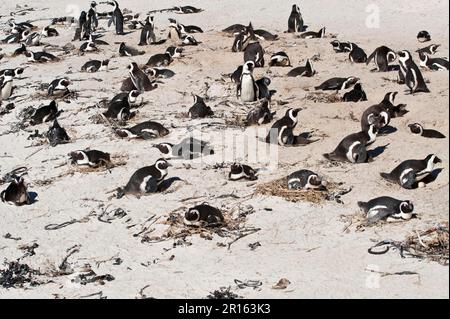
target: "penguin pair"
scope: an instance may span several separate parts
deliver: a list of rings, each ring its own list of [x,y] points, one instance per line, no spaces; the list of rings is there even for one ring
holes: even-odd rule
[[[135,62],[131,62],[129,66],[127,67],[129,71],[130,78],[129,78],[132,84],[133,84],[133,88],[130,89],[132,90],[136,89],[141,92],[149,91],[153,90],[157,88],[157,85],[154,85],[147,75],[146,75],[144,71],[141,70]],[[131,87],[124,87],[124,85],[123,84],[122,88],[128,89]]]
[[[118,187],[116,197],[119,199],[126,195],[132,195],[139,196],[144,194],[155,193],[159,190],[160,185],[168,174],[168,168],[172,165],[164,159],[158,159],[154,165],[143,167],[137,170],[131,177],[125,187]]]
[[[197,95],[192,94],[194,99],[194,104],[188,111],[188,116],[192,119],[202,118],[209,117],[214,115],[214,113],[210,107],[206,105],[204,99]]]
[[[411,55],[409,51],[403,50],[398,53],[400,65],[399,74],[399,83],[405,83],[409,89],[410,93],[412,94],[421,92],[428,93],[430,92],[426,84],[422,74],[418,66],[413,60]]]
[[[199,227],[202,226],[209,226],[207,227],[218,226],[224,224],[225,220],[223,215],[221,211],[214,207],[204,203],[188,209],[184,216],[184,222],[186,225]]]
[[[19,33],[14,33],[1,40],[0,41],[1,43],[6,44],[11,44],[18,43],[26,41],[26,40],[31,33],[31,31],[27,29],[27,30],[22,31]]]
[[[315,173],[309,170],[303,169],[290,174],[287,179],[287,183],[288,189],[293,190],[325,190],[327,183],[320,177]]]
[[[427,68],[434,71],[445,70],[449,71],[449,63],[448,59],[442,58],[431,58],[425,53],[421,52],[419,53],[420,65],[422,67]]]
[[[174,59],[182,56],[183,48],[181,48],[172,46],[167,49],[165,53],[161,54],[157,54],[150,57],[146,65],[150,67],[158,67],[167,66],[171,63],[172,63]]]
[[[146,121],[129,128],[116,129],[115,132],[119,137],[133,139],[145,139],[143,140],[153,139],[165,136],[169,134],[169,130],[159,123],[152,121]]]
[[[344,90],[348,89],[354,86],[360,79],[356,77],[351,76],[346,78],[337,77],[327,80],[320,85],[315,87],[316,90],[338,90],[336,91]]]
[[[367,96],[365,92],[362,87],[361,83],[356,83],[351,91],[345,93],[342,100],[346,102],[358,102],[367,101]]]
[[[135,115],[131,110],[132,106],[136,102],[138,97],[140,96],[140,92],[136,90],[133,90],[129,92],[116,95],[108,104],[108,110],[102,114],[107,118],[112,119],[120,121],[126,121]]]
[[[259,99],[263,99],[265,98],[270,100],[272,95],[275,92],[269,90],[269,86],[271,82],[268,78],[264,77],[256,81],[253,76],[253,71],[255,67],[255,63],[252,61],[247,61],[242,67],[242,72],[238,83],[237,84],[237,97],[241,99],[242,102],[253,102]]]
[[[58,106],[56,101],[53,100],[47,105],[42,106],[33,111],[33,112],[30,116],[30,117],[29,121],[30,125],[37,125],[54,120],[60,115],[61,111],[58,110]]]
[[[412,134],[418,135],[427,138],[435,138],[442,139],[447,137],[438,131],[431,129],[425,129],[421,124],[417,123],[412,123],[414,124],[409,124],[408,126]]]
[[[370,224],[375,223],[382,220],[386,220],[388,222],[395,222],[405,220],[410,220],[413,216],[414,206],[412,202],[408,200],[400,200],[387,196],[383,196],[381,197],[375,198],[367,202],[358,201],[358,206],[366,215],[367,222]]]
[[[311,77],[316,74],[316,72],[311,61],[308,58],[305,65],[306,66],[302,66],[294,68],[287,73],[287,76],[290,77]]]
[[[326,29],[324,26],[323,28],[318,31],[319,32],[310,31],[302,33],[299,37],[303,39],[308,39],[323,38],[325,37]]]
[[[378,132],[376,126],[373,124],[369,126],[368,131],[363,131],[356,133],[351,134],[346,137],[341,141],[333,152],[322,154],[327,159],[333,161],[341,161],[353,163],[365,163],[368,159],[367,146],[371,144],[375,141],[377,133]]]
[[[67,79],[62,78],[64,79],[56,79],[51,82],[47,89],[47,95],[50,96],[63,96],[67,95],[70,91],[69,92],[68,86],[70,85],[70,81]]]
[[[250,110],[246,117],[245,124],[246,126],[257,125],[261,125],[266,124],[271,122],[275,113],[276,112],[271,112],[270,107],[269,109],[270,102],[268,99],[264,99],[260,102],[262,103],[251,110]]]
[[[390,69],[389,63],[391,63],[396,60],[397,56],[395,52],[391,49],[386,46],[381,46],[374,50],[374,51],[368,58],[366,62],[367,66],[373,59],[376,66],[376,69],[371,71],[383,72],[387,72],[391,70]]]
[[[228,179],[232,181],[237,181],[243,179],[254,181],[258,179],[258,171],[252,168],[251,166],[243,164],[241,164],[235,163],[231,165],[230,171],[228,175]]]
[[[100,61],[101,60],[91,60],[85,63],[81,68],[82,71],[92,73],[100,71],[108,71],[108,68],[110,60],[108,59]]]
[[[48,62],[52,62],[59,61],[59,58],[47,52],[42,51],[40,52],[36,52],[28,51],[28,50],[24,52],[24,54],[28,59],[31,62],[44,63]]]
[[[281,146],[292,146],[307,145],[317,141],[318,140],[309,140],[310,135],[309,133],[305,133],[295,136],[293,132],[298,122],[298,113],[303,109],[299,108],[296,109],[290,109],[286,111],[285,116],[275,122],[272,126],[265,140],[266,143],[277,144]]]
[[[96,168],[100,166],[109,166],[111,162],[110,155],[111,154],[96,150],[79,150],[68,153],[70,160],[72,165],[84,166],[88,166],[92,168]]]
[[[381,177],[392,183],[396,183],[406,189],[414,189],[418,187],[425,187],[426,185],[424,181],[428,177],[433,173],[435,169],[435,165],[443,161],[435,155],[430,153],[425,159],[421,160],[406,160],[400,164],[389,173],[380,173]]]
[[[65,129],[61,127],[56,118],[53,123],[50,127],[46,134],[47,139],[50,145],[50,146],[54,147],[60,144],[65,144],[70,142],[70,138],[67,133]]]
[[[288,33],[299,33],[304,31],[304,23],[302,15],[300,11],[300,7],[299,6],[294,4],[291,11],[290,15],[288,19]]]
[[[141,51],[134,48],[130,46],[127,46],[125,42],[122,42],[119,47],[119,55],[123,57],[128,57],[137,56],[145,54],[145,51]]]
[[[176,39],[177,38],[181,41],[181,45],[185,46],[190,45],[198,45],[199,43],[193,36],[186,31],[186,26],[179,24],[176,20],[172,19],[169,19],[170,23],[170,29],[169,33],[168,38],[172,39]],[[188,28],[193,29],[195,29],[195,31],[201,31],[201,29],[197,27],[193,26],[188,26]]]
[[[166,155],[170,155],[176,158],[181,158],[186,160],[190,160],[201,157],[203,155],[211,155],[215,153],[213,149],[208,142],[196,139],[192,137],[184,138],[179,144],[165,143],[161,143],[152,146],[156,148],[161,152]]]
[[[10,205],[21,206],[26,205],[30,205],[32,202],[31,198],[27,190],[27,185],[24,180],[23,176],[13,176],[11,182],[6,189],[1,192],[0,195],[2,202]]]

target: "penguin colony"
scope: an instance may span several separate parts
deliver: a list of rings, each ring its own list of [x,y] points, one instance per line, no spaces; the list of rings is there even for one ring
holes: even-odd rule
[[[139,119],[132,123],[126,123],[134,118],[143,95],[150,91],[163,89],[159,85],[161,79],[168,80],[177,75],[169,67],[189,53],[189,48],[203,45],[195,36],[204,32],[200,26],[182,24],[179,20],[170,17],[167,38],[158,39],[155,32],[157,19],[153,16],[125,15],[117,1],[98,2],[92,1],[88,9],[82,12],[77,20],[73,43],[77,44],[81,55],[87,58],[79,71],[89,73],[109,72],[112,63],[127,70],[119,92],[108,101],[102,117],[125,124],[114,128],[112,135],[118,139],[137,140],[160,140],[151,146],[161,153],[161,158],[138,169],[126,181],[118,182],[116,195],[119,199],[129,195],[142,196],[160,191],[172,165],[168,158],[189,160],[214,154],[214,145],[192,138],[171,142],[163,140],[173,132],[158,121]],[[314,77],[319,71],[312,59],[306,59],[303,65],[299,65],[281,50],[268,56],[264,47],[267,41],[279,41],[278,36],[262,29],[255,29],[251,23],[247,25],[234,24],[221,32],[235,38],[229,50],[243,55],[242,64],[230,67],[229,79],[236,85],[236,96],[228,96],[246,105],[253,102],[245,121],[245,126],[266,125],[270,128],[264,142],[277,144],[279,148],[305,146],[320,141],[310,133],[297,134],[293,131],[308,119],[301,117],[302,107],[297,105],[287,108],[282,116],[278,116],[269,108],[277,90],[272,90],[270,76],[259,77],[255,75],[258,68],[286,68],[286,78]],[[299,6],[293,5],[288,19],[287,32],[301,43],[309,41],[323,41],[324,48],[345,56],[351,64],[375,65],[371,72],[395,72],[398,76],[399,92],[404,86],[408,94],[431,94],[434,85],[426,81],[422,71],[448,71],[448,59],[435,56],[439,48],[437,43],[418,49],[415,56],[411,51],[400,49],[394,50],[382,44],[369,55],[357,43],[335,39],[329,43],[322,40],[328,36],[326,27],[308,30]],[[360,132],[345,132],[335,149],[323,155],[324,159],[335,162],[367,163],[374,159],[369,149],[379,135],[385,135],[390,123],[407,114],[406,105],[394,103],[398,92],[387,92],[384,97],[368,97],[358,76],[337,75],[311,88],[317,91],[331,91],[340,93],[342,101],[358,103],[379,98],[380,102],[369,107],[362,115]],[[64,63],[64,55],[37,49],[43,41],[47,42],[68,30],[60,25],[66,21],[61,18],[56,18],[41,28],[29,23],[9,19],[9,32],[0,42],[5,46],[18,46],[9,58],[13,61],[24,55],[29,64]],[[72,138],[58,120],[63,111],[59,109],[57,98],[68,96],[76,85],[69,77],[54,77],[47,86],[48,102],[34,109],[27,121],[27,126],[50,125],[45,135],[51,147],[70,142]],[[408,189],[425,187],[442,160],[429,149],[415,159],[405,159],[400,163],[386,163],[386,172],[379,172],[382,179]],[[412,219],[414,207],[412,200],[397,199],[380,193],[380,197],[356,203],[371,221],[387,220],[391,221]],[[21,106],[13,103],[16,86],[27,69],[18,64],[14,69],[0,69],[0,107],[8,112]],[[292,173],[287,177],[286,188],[300,190],[326,190],[327,182],[319,173],[303,169]],[[2,203],[20,206],[32,204],[24,176],[13,176],[1,194]],[[95,167],[111,165],[111,154],[99,150],[84,149],[71,151],[68,156],[72,165]],[[223,216],[217,208],[203,204],[189,209],[185,214],[186,223],[193,224],[204,221],[209,224],[223,223]],[[193,103],[188,112],[188,118],[195,119],[216,116],[205,97],[192,93]],[[227,176],[230,181],[246,180],[253,181],[258,179],[259,170],[242,163],[233,163]],[[430,128],[425,129],[420,123],[412,123],[407,126],[411,133],[426,138],[446,139],[442,133]],[[173,13],[178,15],[195,14],[204,10],[189,6],[173,7]],[[101,55],[103,46],[117,46],[117,56],[109,58]],[[115,33],[117,41],[111,44],[101,39],[105,30]],[[417,38],[420,43],[432,40],[428,31],[420,31]],[[157,46],[161,53],[147,55],[147,46]],[[133,59],[146,55],[146,64],[140,65]],[[132,44],[128,35],[133,32],[139,33]],[[387,187],[386,192],[396,193]],[[1,60],[8,57],[2,53]],[[105,18],[108,25],[102,25]]]

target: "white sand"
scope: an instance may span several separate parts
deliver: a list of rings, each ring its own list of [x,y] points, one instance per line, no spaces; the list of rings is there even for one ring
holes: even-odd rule
[[[74,81],[70,88],[78,92],[81,98],[70,103],[58,103],[64,111],[59,121],[73,139],[72,143],[44,149],[26,159],[41,147],[29,147],[28,131],[0,136],[0,175],[22,165],[30,168],[27,180],[38,201],[27,207],[13,207],[0,203],[0,259],[12,260],[23,255],[19,245],[38,243],[36,254],[21,261],[45,271],[49,264],[59,265],[70,247],[81,244],[80,252],[69,258],[69,262],[79,265],[89,263],[97,274],[112,274],[116,279],[102,286],[91,284],[80,286],[70,282],[71,276],[52,278],[55,282],[30,289],[0,289],[0,298],[76,298],[100,291],[109,298],[135,298],[144,286],[149,285],[144,294],[158,298],[203,298],[220,287],[231,286],[238,295],[251,298],[449,298],[448,268],[435,263],[401,258],[393,251],[381,256],[369,255],[366,250],[376,241],[387,239],[402,240],[414,230],[427,228],[448,219],[448,139],[430,140],[411,135],[406,124],[419,122],[448,136],[448,72],[423,72],[432,93],[413,96],[404,94],[405,87],[381,78],[397,79],[395,73],[370,73],[372,66],[352,65],[344,55],[336,55],[329,44],[330,39],[300,40],[284,33],[292,3],[275,1],[191,1],[187,4],[205,8],[200,14],[176,16],[182,23],[200,25],[207,33],[194,36],[204,44],[186,49],[186,57],[168,67],[177,73],[175,77],[164,81],[157,90],[145,93],[144,98],[148,103],[131,122],[135,123],[149,119],[158,120],[168,126],[174,125],[169,136],[158,141],[179,141],[186,133],[186,124],[207,122],[176,118],[193,104],[190,93],[205,94],[205,81],[211,86],[208,105],[213,106],[224,100],[236,101],[234,84],[217,81],[222,74],[232,72],[242,61],[242,53],[231,53],[232,39],[216,32],[234,23],[249,23],[280,35],[280,41],[262,43],[268,55],[284,49],[295,67],[319,52],[321,60],[315,63],[318,74],[311,78],[287,79],[285,68],[259,69],[255,71],[257,77],[267,74],[272,80],[271,88],[277,90],[275,101],[288,100],[290,105],[273,106],[279,117],[289,107],[304,107],[299,117],[298,131],[316,130],[327,137],[305,148],[279,148],[280,167],[276,171],[263,173],[258,183],[266,182],[303,168],[308,168],[354,189],[343,197],[345,205],[330,202],[321,206],[289,203],[279,198],[255,196],[241,203],[255,207],[255,213],[248,216],[247,225],[262,228],[259,232],[235,242],[230,249],[216,245],[230,240],[218,237],[208,240],[195,236],[186,238],[193,245],[173,247],[173,240],[155,244],[146,244],[132,236],[140,230],[140,225],[127,230],[128,225],[142,223],[154,214],[164,220],[171,211],[206,201],[218,207],[231,208],[240,200],[216,197],[233,192],[240,196],[252,194],[256,188],[245,182],[226,182],[227,169],[202,169],[198,161],[193,162],[194,169],[186,169],[178,160],[168,175],[186,180],[174,184],[168,193],[138,198],[108,199],[107,192],[125,184],[136,169],[151,164],[161,156],[148,142],[119,140],[106,125],[94,124],[88,119],[97,112],[87,107],[118,92],[130,59],[118,57],[118,45],[112,43],[123,41],[137,47],[139,31],[119,38],[110,29],[105,38],[111,45],[98,54],[65,56],[59,63],[37,65],[28,63],[24,56],[15,58],[5,57],[0,63],[1,69],[26,65],[25,80],[15,81],[20,102],[13,113],[0,118],[0,133],[8,130],[21,109],[47,102],[29,99],[36,84],[67,76]],[[328,32],[361,45],[369,55],[379,45],[413,51],[426,45],[417,43],[416,34],[423,29],[430,31],[434,42],[442,45],[437,56],[448,56],[448,1],[340,1],[302,1],[301,8],[305,21],[315,32],[325,25]],[[399,91],[396,102],[408,104],[409,114],[391,122],[399,130],[391,135],[379,137],[374,146],[390,145],[372,164],[332,166],[324,164],[321,154],[332,150],[343,136],[359,130],[359,123],[348,118],[351,111],[358,119],[366,108],[380,101],[388,91]],[[343,232],[345,224],[339,216],[358,212],[356,202],[383,195],[413,200],[419,219],[367,229],[363,232]],[[443,171],[428,188],[410,191],[387,183],[379,177],[379,172],[388,171],[405,159],[424,158],[428,153],[436,153],[442,160]],[[308,90],[332,76],[359,76],[370,101],[363,103],[316,104],[303,99]],[[67,173],[71,167],[63,165],[69,152],[87,147],[113,153],[126,153],[129,158],[126,165],[104,172],[67,175],[46,186],[37,186],[36,182]],[[93,216],[88,223],[74,224],[56,231],[44,231],[45,225],[83,218],[92,211],[100,212],[100,205],[123,208],[129,215],[110,224],[101,223]],[[66,1],[49,0],[32,6],[51,8],[16,20],[47,18],[65,15]],[[161,5],[161,1],[123,0],[120,6],[143,14],[149,10],[167,8],[182,1]],[[89,58],[113,57],[108,73],[85,74],[78,71]],[[211,127],[203,131],[218,153],[207,160],[211,163],[221,162],[220,135],[224,130]],[[367,5],[375,3],[380,8],[380,28],[370,29],[365,26]],[[49,43],[62,45],[71,41],[73,29],[57,27],[62,36],[43,40]],[[170,14],[155,14],[158,36],[165,37]],[[262,281],[260,289],[235,289],[234,279]],[[167,45],[143,48],[147,53],[132,60],[144,64],[152,54],[163,52]],[[387,272],[414,271],[420,275],[380,277],[366,269]],[[0,3],[0,15],[7,15],[20,1]],[[286,290],[270,289],[282,277],[292,282]],[[217,115],[240,111],[223,105],[214,109]],[[108,261],[97,266],[96,262],[114,257],[124,260],[120,266]],[[4,53],[10,54],[18,45],[0,45]],[[262,246],[251,252],[248,245],[259,241]],[[89,1],[72,0],[86,10]],[[22,239],[18,241],[2,238],[7,233]],[[193,196],[205,196],[195,201],[179,202]],[[48,124],[35,127],[42,132],[47,130]],[[157,225],[155,233],[161,232],[165,225]],[[243,133],[230,127],[227,132]],[[46,21],[35,22],[42,28]],[[91,78],[103,78],[103,83]],[[218,118],[206,121],[222,121]]]

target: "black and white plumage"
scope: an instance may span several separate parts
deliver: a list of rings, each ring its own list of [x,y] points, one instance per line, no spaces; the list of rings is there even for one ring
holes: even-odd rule
[[[190,108],[188,112],[188,116],[192,119],[203,118],[207,117],[215,115],[214,114],[214,113],[210,107],[206,105],[204,99],[197,95],[193,95],[194,101],[194,105]]]
[[[393,118],[401,117],[405,115],[405,114],[409,112],[406,108],[407,104],[402,104],[394,105],[394,102],[398,92],[388,92],[380,103],[388,112],[390,117]]]
[[[349,42],[342,42],[338,40],[333,40],[333,41],[329,43],[332,45],[333,50],[337,53],[341,53],[350,52],[351,49],[350,44]]]
[[[26,51],[24,54],[28,59],[31,62],[36,62],[41,63],[50,62],[59,61],[59,58],[55,56],[54,55],[43,51],[39,52]]]
[[[9,70],[9,69],[4,71],[4,72],[0,77],[0,101],[9,99],[11,97],[13,88],[13,79],[15,75],[14,70]]]
[[[140,37],[140,41],[138,45],[142,46],[145,45],[149,45],[156,42],[156,36],[154,32],[154,24],[153,20],[154,20],[153,16],[148,16],[145,21],[145,23],[141,31]]]
[[[244,52],[244,62],[252,61],[255,63],[255,67],[264,67],[265,63],[264,56],[264,50],[260,44],[259,42],[253,42],[249,44],[248,44]]]
[[[422,43],[425,42],[427,42],[431,40],[431,36],[428,31],[422,30],[424,31],[420,31],[417,35],[417,40]]]
[[[270,90],[269,87],[271,83],[271,81],[270,79],[266,77],[261,77],[263,78],[259,79],[255,82],[258,89],[258,99],[266,99],[271,100],[272,95],[277,92],[274,90]]]
[[[153,139],[165,136],[169,134],[169,130],[159,123],[152,121],[146,121],[129,128],[122,128],[115,131],[117,135],[123,138],[136,139]]]
[[[42,36],[47,37],[54,37],[59,36],[59,32],[54,28],[51,27],[51,26],[47,26],[43,28],[42,33],[41,31]]]
[[[6,189],[1,192],[0,195],[2,202],[11,205],[19,206],[31,204],[31,199],[27,190],[27,186],[22,176],[14,176],[11,182]]]
[[[207,204],[202,204],[191,208],[185,213],[184,218],[184,223],[188,225],[192,225],[199,226],[203,225],[210,226],[220,225],[224,223],[225,220],[222,213],[219,209],[214,207]]]
[[[82,66],[81,70],[87,72],[92,73],[100,71],[108,71],[108,67],[110,60],[108,59],[100,61],[101,60],[91,60],[87,62]]]
[[[172,8],[173,11],[178,14],[186,14],[199,13],[205,10],[191,6],[176,6]]]
[[[363,210],[366,215],[367,221],[370,223],[379,222],[377,221],[385,220],[388,222],[392,222],[411,219],[413,215],[414,206],[412,202],[408,200],[399,200],[391,197],[385,196],[375,198],[367,202],[358,201],[358,207]]]
[[[222,30],[222,32],[232,35],[235,35],[240,33],[244,31],[245,31],[246,27],[245,25],[239,24],[234,24]]]
[[[270,59],[269,66],[280,66],[284,67],[291,66],[290,60],[288,56],[285,52],[278,52],[274,54],[273,54]]]
[[[135,195],[137,196],[147,194],[154,193],[158,191],[160,185],[168,174],[168,168],[172,165],[164,159],[158,159],[154,165],[143,167],[137,170],[131,177],[125,187],[121,187],[117,189],[117,198],[121,198],[126,195]]]
[[[128,46],[123,42],[122,42],[119,47],[119,52],[120,56],[125,56],[129,57],[141,55],[145,54],[145,51],[141,51],[129,46]]]
[[[18,56],[26,53],[24,52],[27,52],[27,48],[25,44],[23,43],[22,43],[19,48],[18,48],[14,51],[12,55],[13,57]]]
[[[111,18],[108,23],[108,27],[109,26],[113,23],[115,26],[115,30],[117,35],[124,35],[123,27],[124,25],[124,17],[117,1],[109,1],[106,3],[113,6],[113,10]]]
[[[138,66],[135,62],[132,62],[128,67],[131,81],[136,89],[141,92],[150,91],[156,88],[157,88],[148,77]]]
[[[241,75],[239,81],[237,84],[237,97],[241,97],[240,98],[242,102],[252,102],[256,101],[259,95],[258,88],[253,76],[253,72],[255,65],[254,61],[249,61],[243,64]]]
[[[389,64],[396,60],[397,56],[394,50],[391,49],[386,46],[381,46],[374,50],[374,51],[368,58],[366,62],[367,65],[373,60],[376,66],[376,67],[375,71],[382,72],[386,72],[390,71]]]
[[[363,49],[354,43],[350,42],[350,47],[349,60],[354,63],[366,63],[368,58],[367,59],[367,55]]]
[[[417,53],[422,53],[432,55],[434,55],[438,50],[441,45],[437,44],[432,44],[428,46],[420,49],[416,50]]]
[[[69,153],[68,155],[73,165],[84,166],[88,166],[94,168],[101,166],[108,166],[111,161],[110,154],[97,150],[78,150]]]
[[[381,104],[377,104],[370,107],[365,110],[361,118],[361,128],[363,131],[367,131],[371,125],[375,125],[379,129],[380,129],[386,126],[390,123],[391,117],[388,110]]]
[[[14,78],[16,78],[23,74],[23,73],[25,69],[21,67],[16,67],[18,68],[10,69],[6,69],[0,70],[0,78],[4,76],[5,74],[6,73],[13,77]]]
[[[99,50],[95,43],[91,41],[86,41],[88,42],[84,42],[80,47],[80,52],[84,53],[93,52],[98,52]]]
[[[246,126],[257,125],[261,125],[269,123],[272,121],[274,113],[272,113],[269,107],[269,103],[270,103],[268,99],[263,99],[261,103],[261,104],[249,111],[246,118],[245,123]]]
[[[32,32],[26,37],[25,42],[24,40],[25,45],[30,46],[38,46],[40,45],[40,41],[42,36],[40,33],[36,32]]]
[[[144,72],[154,79],[160,78],[167,79],[172,77],[176,74],[172,70],[163,68],[147,68]]]
[[[130,119],[134,115],[131,110],[133,104],[137,99],[140,94],[140,92],[136,90],[131,91],[126,93],[122,93],[115,96],[108,104],[108,110],[102,114],[107,118],[112,119],[120,121],[126,121]]]
[[[302,66],[294,68],[287,73],[287,76],[290,77],[312,77],[316,72],[311,61],[308,58],[305,65],[306,66]]]
[[[304,28],[304,22],[300,10],[299,6],[294,4],[291,11],[288,21],[288,33],[292,33],[303,32]]]
[[[396,183],[406,189],[411,189],[419,187],[424,187],[425,183],[422,181],[426,178],[434,171],[435,165],[442,162],[440,158],[433,154],[429,154],[425,159],[421,160],[407,160],[401,163],[389,173],[380,173],[381,177],[385,179],[390,182]]]
[[[290,174],[287,179],[287,183],[288,189],[295,190],[307,190],[311,189],[316,190],[322,190],[326,189],[327,183],[317,174],[309,170],[303,169]]]
[[[53,100],[47,105],[42,106],[38,108],[31,114],[30,119],[29,121],[30,125],[36,125],[47,122],[55,120],[59,115],[62,112],[58,111],[58,107],[57,102]]]
[[[46,134],[46,136],[50,145],[50,146],[54,147],[60,144],[64,144],[70,142],[70,138],[67,133],[65,129],[59,125],[58,121],[55,119],[53,123],[50,127]]]
[[[235,163],[231,165],[230,171],[228,175],[228,179],[232,181],[237,181],[243,179],[254,181],[258,179],[258,171],[254,169],[251,166],[243,164]]]
[[[348,102],[358,102],[367,101],[367,97],[365,92],[363,89],[361,84],[360,83],[356,83],[351,91],[345,93],[343,97],[343,101]]]
[[[321,28],[318,32],[310,31],[302,33],[299,37],[303,39],[323,38],[325,37],[326,29],[326,27]]]
[[[1,40],[0,41],[0,42],[4,44],[8,44],[19,43],[26,40],[27,38],[31,33],[31,31],[27,29],[18,33],[14,33]]]
[[[187,137],[177,144],[167,143],[160,143],[152,146],[156,148],[161,152],[166,155],[170,155],[176,158],[180,158],[188,160],[198,158],[204,156],[215,154],[213,149],[208,142],[201,140],[196,139],[192,137]]]
[[[418,66],[413,60],[411,55],[409,51],[404,50],[399,52],[398,52],[400,67],[399,74],[400,80],[404,80],[404,84],[405,83],[409,89],[411,94],[422,92],[426,93],[430,92],[426,84],[422,74]]]
[[[356,133],[351,134],[346,137],[341,141],[333,152],[324,154],[322,155],[327,159],[333,161],[346,161],[352,163],[363,163],[367,161],[368,157],[367,152],[367,146],[375,141],[377,132],[375,125],[371,125],[367,131],[363,131]]]
[[[437,130],[429,129],[424,129],[422,125],[418,123],[408,124],[409,130],[410,128],[411,133],[422,136],[428,138],[437,138],[441,139],[446,138],[446,136],[438,131]]]
[[[420,54],[419,52],[420,66],[426,68],[427,68],[434,71],[447,70],[448,72],[449,67],[449,63],[448,59],[442,58],[431,58],[426,54],[421,52]]]
[[[181,45],[186,46],[190,45],[195,46],[197,46],[199,43],[192,35],[188,34],[181,34],[180,38],[181,42]]]
[[[315,87],[316,90],[338,90],[336,91],[348,89],[350,88],[357,83],[360,79],[356,77],[351,76],[346,78],[337,77],[327,80],[320,85]]]
[[[69,91],[68,86],[70,85],[70,81],[67,79],[61,78],[63,79],[56,79],[51,82],[47,89],[47,94],[48,96],[59,95],[66,95]]]

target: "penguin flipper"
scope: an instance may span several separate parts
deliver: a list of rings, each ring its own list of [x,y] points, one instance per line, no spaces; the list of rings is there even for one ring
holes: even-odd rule
[[[367,58],[366,65],[368,65],[375,56],[376,52],[376,50]]]
[[[386,173],[382,172],[381,171],[380,176],[383,178],[389,181],[394,181],[394,180],[391,175],[390,173]]]

